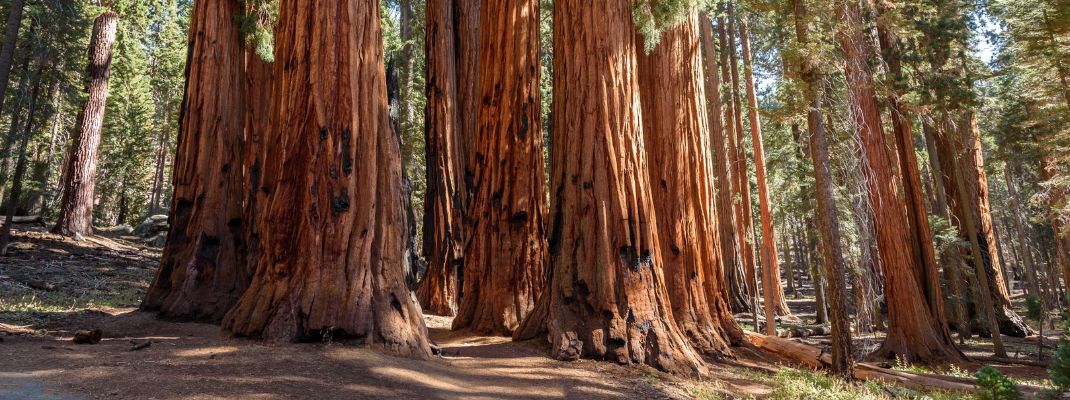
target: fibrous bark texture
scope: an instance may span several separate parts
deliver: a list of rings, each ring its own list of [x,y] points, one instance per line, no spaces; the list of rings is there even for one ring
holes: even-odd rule
[[[391,131],[386,99],[386,86],[378,2],[371,0],[349,0],[312,4],[296,1],[281,1],[276,39],[271,116],[271,132],[264,150],[265,175],[273,182],[257,221],[261,244],[255,275],[248,289],[223,321],[224,329],[235,335],[278,341],[351,339],[398,354],[421,358],[430,357],[430,349],[419,306],[411,299],[406,282],[407,221],[404,208],[399,143]]]
[[[814,170],[815,180],[816,213],[821,242],[822,264],[828,284],[832,337],[832,371],[843,376],[850,376],[852,360],[852,344],[846,298],[846,280],[847,268],[842,252],[840,229],[837,215],[831,170],[829,150],[825,130],[822,107],[824,92],[820,82],[818,72],[809,58],[804,58],[800,66],[800,72],[805,84],[805,92],[809,105],[807,116],[808,147]],[[810,20],[804,0],[794,0],[795,29],[797,40],[804,46],[808,44],[808,25]],[[865,314],[864,303],[858,303],[859,315]],[[789,265],[789,275],[793,274]]]
[[[142,310],[158,311],[166,318],[219,321],[245,290],[251,275],[243,260],[245,220],[243,213],[244,188],[243,171],[243,51],[235,19],[240,15],[239,3],[232,1],[204,1],[195,3],[191,17],[187,80],[179,131],[173,180],[173,195],[170,216],[171,225],[158,272],[141,305]]]
[[[703,372],[702,361],[675,326],[663,274],[654,206],[648,184],[647,163],[644,151],[636,61],[637,45],[629,0],[614,0],[597,4],[587,1],[563,0],[554,2],[554,56],[553,143],[551,178],[554,227],[550,239],[552,279],[545,297],[548,309],[546,321],[554,359],[573,360],[581,357],[650,365],[662,370],[691,375]],[[527,322],[517,338],[534,337],[538,332]]]
[[[905,224],[904,206],[898,194],[892,161],[888,154],[871,72],[864,58],[868,50],[864,40],[860,12],[855,4],[843,6],[843,19],[847,25],[839,35],[844,57],[851,113],[864,158],[863,170],[866,180],[867,191],[875,221],[876,239],[885,280],[885,293],[888,311],[888,334],[881,346],[872,356],[890,358],[901,357],[909,361],[928,362],[960,360],[964,357],[954,345],[942,323],[933,316],[924,294],[925,289],[916,274],[917,266],[909,244],[903,241],[901,236],[908,228]]]
[[[751,307],[755,305],[753,276],[745,273],[752,270],[748,265],[753,265],[753,243],[746,238],[748,218],[743,214],[743,195],[738,167],[740,163],[737,142],[737,133],[742,127],[737,109],[739,105],[737,91],[737,85],[733,84],[730,67],[735,57],[734,41],[729,42],[727,31],[732,28],[727,25],[726,18],[720,17],[718,21],[718,37],[721,50],[720,55],[721,76],[727,89],[726,97],[727,105],[724,110],[725,131],[727,138],[726,145],[730,194],[730,203],[735,222],[734,240],[738,264],[732,268],[727,269],[730,299],[743,298],[744,304],[733,301],[734,312],[752,312]]]
[[[533,308],[535,301],[545,287],[546,240],[544,217],[546,212],[545,181],[540,118],[539,63],[539,25],[538,0],[507,1],[494,0],[482,2],[480,50],[478,129],[469,146],[475,150],[471,162],[473,176],[470,185],[473,194],[468,206],[468,242],[465,250],[464,292],[452,329],[467,329],[480,333],[510,335]]]
[[[731,276],[739,267],[738,255],[735,243],[735,223],[732,207],[732,197],[725,137],[725,123],[722,118],[721,85],[721,76],[714,42],[712,20],[705,12],[700,15],[701,38],[706,69],[705,86],[707,98],[707,114],[710,130],[711,155],[715,161],[715,172],[716,182],[714,189],[716,193],[715,202],[719,244],[724,284],[728,298],[728,303],[734,310],[738,308],[745,309],[746,301],[740,290],[731,290],[733,280]]]
[[[778,255],[771,206],[767,189],[764,147],[758,108],[751,56],[749,35],[746,22],[741,22],[739,29],[744,66],[744,72],[748,103],[748,114],[758,189],[762,236],[761,248],[762,266],[762,289],[765,303],[765,312],[767,317],[766,334],[775,335],[775,315],[790,315],[790,310],[786,303],[781,282]]]
[[[89,48],[89,61],[87,67],[86,101],[77,121],[76,132],[67,163],[64,178],[61,206],[53,232],[65,235],[86,235],[92,233],[93,208],[97,162],[101,131],[108,91],[108,80],[118,22],[118,15],[109,9],[97,17],[94,23]]]
[[[997,252],[992,220],[987,177],[984,167],[984,161],[976,117],[972,111],[963,111],[958,121],[944,123],[943,135],[937,135],[935,139],[937,149],[944,174],[942,180],[949,204],[953,222],[964,240],[970,240],[964,218],[970,218],[977,229],[977,238],[981,251],[983,268],[987,273],[993,310],[999,323],[1001,333],[1009,336],[1022,337],[1032,333],[1021,317],[1014,312],[1011,306]],[[960,169],[968,203],[964,204],[959,194],[959,188],[954,175],[946,171],[955,171],[956,163]],[[973,260],[967,248],[963,250],[965,259],[971,265]]]
[[[690,16],[686,21],[662,34],[659,44],[650,54],[640,53],[638,59],[644,138],[657,223],[665,277],[670,301],[677,326],[695,348],[707,354],[720,355],[727,353],[728,345],[739,342],[742,334],[729,309],[722,265],[717,220],[714,214],[713,157],[704,105],[706,98],[703,83],[699,19],[697,13]]]
[[[415,294],[426,312],[448,316],[454,315],[457,311],[458,275],[464,263],[464,182],[463,137],[459,129],[459,106],[457,92],[457,68],[455,16],[455,1],[439,1],[426,4],[426,90],[427,106],[425,130],[427,171],[424,210],[423,252],[429,268]]]

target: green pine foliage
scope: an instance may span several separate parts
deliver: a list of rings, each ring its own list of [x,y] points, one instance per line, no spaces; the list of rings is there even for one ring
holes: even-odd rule
[[[1016,400],[1021,399],[1022,394],[1012,380],[995,368],[988,366],[984,366],[978,370],[975,374],[978,390],[977,394],[979,399],[984,400]]]

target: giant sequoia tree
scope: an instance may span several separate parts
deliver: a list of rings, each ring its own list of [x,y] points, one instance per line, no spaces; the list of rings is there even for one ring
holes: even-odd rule
[[[684,374],[701,372],[701,360],[676,327],[667,295],[655,213],[644,152],[636,61],[637,44],[629,0],[616,0],[595,4],[589,1],[563,0],[554,2],[554,60],[553,137],[554,149],[551,162],[551,193],[554,225],[550,237],[551,281],[539,307],[515,338],[534,338],[544,317],[554,358],[572,361],[581,357],[609,360],[620,363],[641,363]]]
[[[243,106],[245,54],[235,20],[241,14],[238,1],[196,1],[191,15],[188,69],[173,179],[173,196],[171,210],[171,224],[160,268],[141,306],[144,310],[159,310],[163,317],[219,321],[246,288],[251,274],[243,261],[247,226],[243,208],[246,187],[256,185],[243,179],[244,163],[244,127],[246,120]],[[256,104],[260,98],[249,98],[249,103]],[[258,116],[267,115],[264,109]]]
[[[87,67],[86,101],[76,123],[76,131],[73,143],[69,153],[64,176],[63,193],[60,211],[53,232],[66,235],[84,235],[92,233],[93,209],[98,154],[101,140],[101,131],[108,91],[108,83],[113,49],[117,33],[118,17],[114,11],[108,9],[97,17],[94,23],[89,46],[89,60]]]
[[[460,129],[460,119],[470,117],[463,114],[458,99],[458,69],[461,63],[457,56],[458,29],[455,22],[455,14],[467,11],[457,7],[459,1],[437,1],[426,4],[426,102],[425,142],[427,168],[424,207],[423,251],[428,264],[427,274],[415,293],[425,311],[437,314],[451,316],[456,312],[460,273],[464,263],[464,202],[466,193],[464,187],[463,135]]]
[[[724,354],[728,345],[741,340],[741,333],[729,309],[720,248],[720,233],[714,207],[713,157],[705,107],[700,39],[700,21],[697,13],[692,13],[684,22],[662,34],[660,42],[650,54],[640,53],[638,59],[645,149],[649,164],[650,185],[657,218],[658,235],[669,298],[677,325],[695,348],[709,354]]]
[[[478,125],[475,136],[469,145],[472,149],[470,189],[472,193],[468,207],[468,241],[464,255],[464,291],[458,313],[453,323],[453,329],[469,328],[476,332],[510,335],[534,307],[535,301],[544,287],[545,237],[544,218],[546,207],[540,109],[539,72],[540,68],[538,0],[498,0],[482,2],[481,19]]]
[[[907,232],[906,217],[903,204],[898,194],[892,161],[888,153],[876,97],[872,73],[865,59],[869,49],[864,39],[860,12],[857,5],[849,1],[843,5],[842,17],[847,26],[838,34],[843,52],[852,119],[860,142],[865,164],[866,189],[875,219],[876,240],[885,279],[885,293],[888,311],[888,333],[882,345],[873,355],[890,358],[901,357],[909,361],[959,360],[963,357],[954,344],[943,322],[934,315],[925,295],[926,289],[920,279],[919,269],[910,245],[902,240],[902,233]]]
[[[403,206],[399,144],[391,131],[386,100],[386,84],[378,2],[370,0],[350,0],[312,4],[293,0],[281,2],[275,47],[274,94],[271,105],[271,130],[264,151],[265,175],[274,181],[256,222],[261,244],[253,281],[233,309],[224,318],[223,327],[233,334],[282,341],[348,337],[402,355],[425,358],[431,355],[419,306],[414,303],[406,285],[406,218]]]

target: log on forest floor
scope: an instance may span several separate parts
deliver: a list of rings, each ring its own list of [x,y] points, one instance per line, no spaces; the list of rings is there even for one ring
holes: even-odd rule
[[[853,374],[854,378],[867,381],[881,381],[916,390],[931,390],[965,392],[976,392],[975,379],[970,378],[914,373],[884,368],[872,363],[859,362],[854,365]],[[746,339],[757,347],[815,369],[825,369],[831,366],[832,359],[830,354],[819,348],[787,339],[763,335],[751,332],[745,332]],[[1046,389],[1038,386],[1028,385],[1018,385],[1019,389],[1026,395],[1030,397],[1039,397]]]

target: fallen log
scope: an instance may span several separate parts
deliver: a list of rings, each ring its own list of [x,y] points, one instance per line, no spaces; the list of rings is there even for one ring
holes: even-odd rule
[[[1046,368],[1050,366],[1050,362],[1046,361],[1030,360],[1026,359],[1006,358],[991,356],[976,356],[970,358],[975,360],[1006,364],[1014,364]]]
[[[975,392],[977,389],[973,378],[914,373],[884,368],[871,363],[859,362],[854,364],[852,374],[855,379],[870,381],[881,381],[894,384],[914,390],[930,390],[964,392]],[[746,339],[758,348],[792,360],[815,369],[823,369],[829,367],[832,363],[831,355],[818,348],[788,339],[763,335],[752,332],[745,332]],[[1038,397],[1046,390],[1042,387],[1030,385],[1018,385],[1019,389],[1025,394],[1031,397]]]

